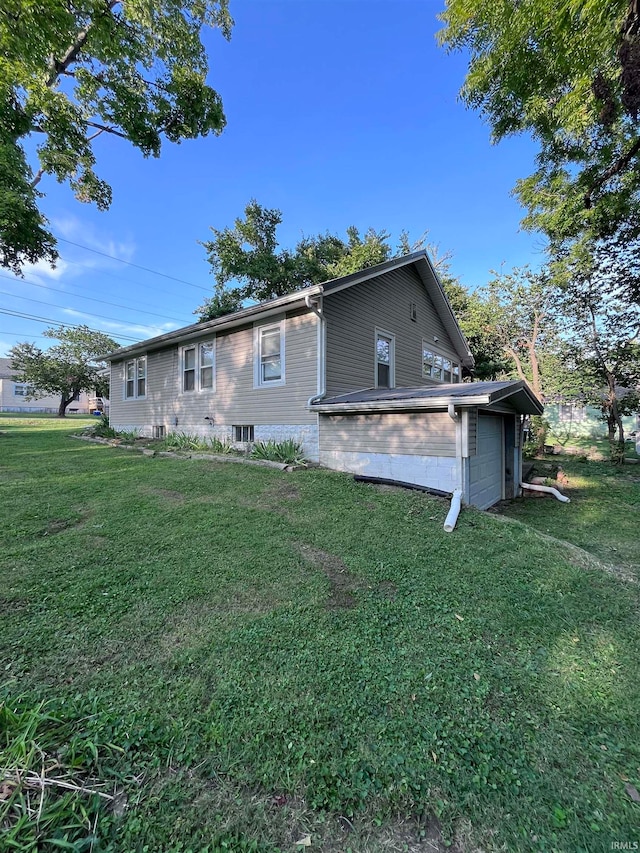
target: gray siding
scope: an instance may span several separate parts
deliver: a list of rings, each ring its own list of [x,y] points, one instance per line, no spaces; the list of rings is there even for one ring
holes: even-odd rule
[[[455,424],[446,412],[404,413],[379,413],[348,415],[321,415],[319,425],[320,453],[341,451],[422,456],[456,457],[456,441]]]
[[[422,376],[422,344],[423,338],[438,351],[454,360],[459,360],[449,337],[418,274],[411,268],[403,268],[324,297],[324,310],[327,328],[327,355],[326,374],[327,394],[332,395],[375,386],[375,328],[395,334],[395,386],[407,387],[439,384]],[[410,320],[410,303],[416,303],[417,321]]]
[[[124,400],[124,361],[113,362],[111,377],[111,423],[143,428],[155,425],[165,425],[169,430],[200,431],[206,426],[205,417],[211,417],[216,424],[316,424],[316,415],[306,410],[307,399],[317,393],[317,317],[306,311],[287,315],[285,322],[285,386],[254,389],[253,324],[216,335],[216,391],[181,393],[180,348],[176,346],[147,355],[147,397],[140,400]],[[276,322],[278,318],[270,318],[269,322]]]

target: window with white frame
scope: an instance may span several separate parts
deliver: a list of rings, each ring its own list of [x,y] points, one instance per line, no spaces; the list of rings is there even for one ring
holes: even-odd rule
[[[145,355],[140,357],[126,361],[125,364],[125,374],[124,393],[125,399],[134,399],[146,397],[146,388],[147,360]]]
[[[285,361],[284,320],[277,323],[263,326],[255,327],[254,332],[255,368],[255,386],[260,387],[265,387],[281,385],[285,385]]]
[[[391,334],[376,330],[376,346],[375,350],[376,366],[375,378],[377,388],[393,388],[395,385],[395,336]]]
[[[33,396],[35,392],[34,388],[26,383],[14,383],[14,396],[20,396],[22,397]]]
[[[424,378],[428,378],[448,384],[460,382],[461,370],[459,364],[448,357],[433,350],[431,346],[423,341],[422,354],[422,373]]]
[[[215,341],[207,341],[183,347],[181,351],[181,391],[186,392],[211,391],[215,390]]]

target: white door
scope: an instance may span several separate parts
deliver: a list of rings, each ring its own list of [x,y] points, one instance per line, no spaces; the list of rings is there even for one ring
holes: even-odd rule
[[[503,495],[503,419],[499,416],[479,415],[477,425],[477,451],[475,456],[470,457],[469,474],[469,503],[481,509],[486,509],[502,499]]]

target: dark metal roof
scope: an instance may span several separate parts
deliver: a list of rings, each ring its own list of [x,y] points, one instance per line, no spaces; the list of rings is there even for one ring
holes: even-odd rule
[[[524,381],[503,381],[501,382],[478,382],[386,389],[365,389],[323,399],[311,405],[311,409],[325,413],[348,411],[426,409],[445,408],[451,403],[458,407],[473,406],[491,407],[508,400],[509,404],[517,411],[524,414],[541,414],[544,408]]]

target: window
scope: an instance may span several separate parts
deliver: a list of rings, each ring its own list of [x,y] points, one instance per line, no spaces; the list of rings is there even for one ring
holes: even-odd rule
[[[448,383],[460,383],[460,365],[449,358],[434,351],[427,343],[423,341],[422,360],[423,367],[422,369],[423,377],[433,379],[439,382]]]
[[[195,392],[215,389],[215,341],[208,341],[202,343],[184,347],[181,352],[182,377],[181,386],[183,392]]]
[[[153,428],[153,438],[156,439],[163,440],[166,436],[166,430],[164,425],[155,425]]]
[[[285,384],[284,330],[284,321],[272,325],[256,327],[254,331],[254,342],[256,357],[254,383],[256,387],[265,387]]]
[[[146,381],[147,361],[145,355],[125,362],[125,399],[131,399],[142,398],[146,396]]]
[[[376,331],[376,387],[381,388],[391,388],[395,386],[395,338],[393,335],[378,331]]]
[[[585,407],[579,404],[567,403],[569,404],[560,404],[559,409],[559,421],[562,423],[580,423],[585,421],[586,415]]]
[[[243,442],[245,443],[254,441],[254,425],[233,425],[234,442]]]
[[[22,397],[33,396],[36,390],[31,386],[25,383],[14,383],[14,396],[20,396]]]

